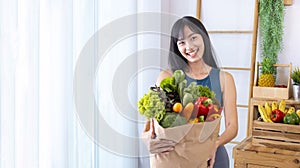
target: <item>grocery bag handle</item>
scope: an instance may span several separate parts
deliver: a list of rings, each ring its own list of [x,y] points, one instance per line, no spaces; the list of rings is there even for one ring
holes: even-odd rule
[[[199,138],[199,142],[202,143],[208,139],[213,133],[216,130],[214,129],[219,129],[217,128],[220,124],[220,118],[216,118],[214,121],[208,122],[204,122],[204,124],[200,132]]]

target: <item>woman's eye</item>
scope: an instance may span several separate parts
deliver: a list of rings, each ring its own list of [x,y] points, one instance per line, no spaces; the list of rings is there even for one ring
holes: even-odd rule
[[[196,40],[197,38],[197,36],[192,36],[191,38],[192,40]]]
[[[179,45],[183,45],[185,43],[182,41],[178,41],[177,44]]]

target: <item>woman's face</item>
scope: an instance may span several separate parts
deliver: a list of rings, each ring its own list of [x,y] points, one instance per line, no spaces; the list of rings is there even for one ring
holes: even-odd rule
[[[178,48],[183,57],[184,57],[189,61],[187,62],[194,63],[200,61],[202,58],[204,51],[205,48],[202,36],[192,31],[191,31],[189,27],[185,26],[183,32],[183,37],[179,37],[177,43]]]

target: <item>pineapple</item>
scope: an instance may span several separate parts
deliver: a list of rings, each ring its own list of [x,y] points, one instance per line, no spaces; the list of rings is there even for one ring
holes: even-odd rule
[[[274,66],[272,65],[276,63],[276,60],[275,62],[268,58],[269,57],[264,57],[263,61],[262,62],[261,74],[258,81],[258,86],[265,87],[274,87],[275,85],[275,79],[274,75],[276,70]]]

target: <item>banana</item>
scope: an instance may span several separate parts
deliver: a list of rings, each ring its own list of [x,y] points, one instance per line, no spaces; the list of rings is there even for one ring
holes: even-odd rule
[[[279,105],[278,109],[283,112],[284,112],[286,107],[286,103],[284,99],[282,99],[279,104]]]
[[[212,118],[217,119],[215,118],[220,118],[222,116],[219,114],[213,114],[211,115],[210,115],[206,118]]]
[[[260,114],[260,115],[264,122],[273,122],[270,118],[270,116],[267,116],[266,112],[267,113],[265,108],[261,105],[258,105],[258,110]]]
[[[258,105],[258,110],[260,115],[264,122],[268,122],[268,121],[265,116],[262,109],[264,108],[260,105]]]
[[[291,106],[288,110],[287,113],[289,114],[295,112],[295,108]]]
[[[276,109],[277,109],[277,105],[278,107],[277,102],[272,102],[271,107],[272,107],[272,111]]]
[[[265,107],[267,116],[270,116],[271,114],[272,109],[268,102],[265,102],[265,106],[263,107]]]
[[[296,112],[296,113],[299,117],[300,119],[300,110],[299,108]],[[299,124],[300,126],[300,123]]]

